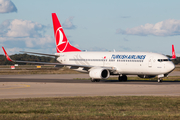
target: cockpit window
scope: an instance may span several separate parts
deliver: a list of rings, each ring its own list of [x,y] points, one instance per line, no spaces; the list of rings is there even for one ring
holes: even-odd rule
[[[171,61],[171,59],[158,59],[158,62],[169,61]]]

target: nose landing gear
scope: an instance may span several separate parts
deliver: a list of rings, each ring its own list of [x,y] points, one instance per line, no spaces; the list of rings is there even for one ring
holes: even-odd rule
[[[158,83],[161,83],[162,82],[162,78],[167,76],[168,75],[160,74],[162,75],[158,75]]]
[[[162,82],[162,78],[158,78],[158,83],[161,83]]]

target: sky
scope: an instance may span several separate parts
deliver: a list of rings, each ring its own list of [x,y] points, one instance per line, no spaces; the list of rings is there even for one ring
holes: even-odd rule
[[[93,0],[89,1],[81,0],[0,0],[0,46],[4,46],[9,54],[17,54],[21,51],[39,52],[42,53],[54,54],[56,50],[53,27],[51,13],[56,13],[67,37],[70,42],[70,44],[82,50],[93,51],[123,51],[132,52],[130,51],[139,52],[154,52],[167,55],[171,55],[171,47],[174,43],[176,54],[180,55],[180,6],[180,0],[153,0],[149,1],[141,0]],[[0,54],[4,54],[2,50],[0,50]]]

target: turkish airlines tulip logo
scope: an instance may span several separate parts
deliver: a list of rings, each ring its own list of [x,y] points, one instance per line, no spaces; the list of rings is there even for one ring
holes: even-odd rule
[[[64,35],[62,27],[59,27],[56,31],[56,47],[59,52],[63,52],[66,48],[68,43],[66,36]]]

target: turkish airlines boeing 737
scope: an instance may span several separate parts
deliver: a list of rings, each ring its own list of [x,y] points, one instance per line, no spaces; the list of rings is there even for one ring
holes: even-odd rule
[[[89,73],[92,82],[98,82],[102,79],[106,79],[111,75],[119,75],[118,79],[120,80],[118,81],[127,81],[127,75],[137,75],[141,78],[152,78],[156,76],[158,76],[158,82],[161,82],[163,77],[167,77],[169,73],[173,71],[175,67],[171,60],[176,58],[175,51],[174,52],[174,47],[172,44],[172,51],[173,55],[171,59],[170,59],[166,56],[161,54],[148,52],[83,52],[80,50],[72,46],[67,39],[62,27],[56,15],[56,13],[52,13],[52,18],[54,30],[54,33],[56,41],[56,47],[57,53],[53,54],[48,54],[29,52],[23,52],[26,53],[37,54],[51,56],[55,56],[60,63],[35,62],[31,61],[19,61],[13,60],[9,57],[4,48],[5,47],[2,47],[7,59],[10,61],[15,62],[31,63],[44,64],[56,65],[56,67],[62,67],[67,66],[71,69],[77,70],[77,71]]]

